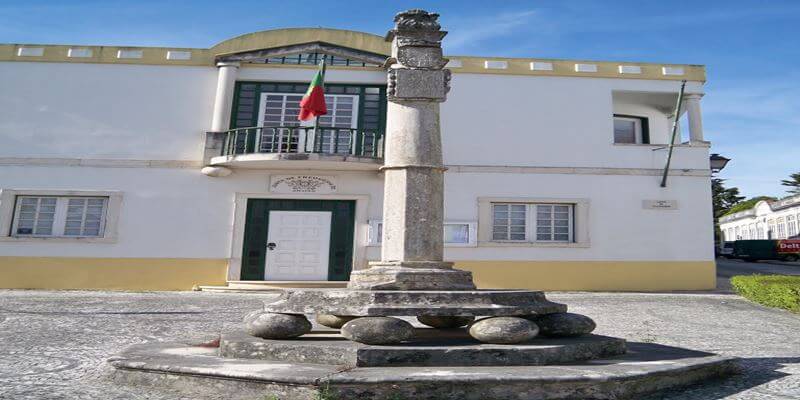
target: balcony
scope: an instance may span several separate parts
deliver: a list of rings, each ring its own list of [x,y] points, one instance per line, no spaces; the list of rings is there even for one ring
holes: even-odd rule
[[[234,168],[267,169],[295,169],[378,170],[383,163],[384,134],[374,131],[346,128],[287,126],[268,127],[262,126],[234,129],[224,132],[208,132],[206,150],[215,153],[208,161],[208,165]]]

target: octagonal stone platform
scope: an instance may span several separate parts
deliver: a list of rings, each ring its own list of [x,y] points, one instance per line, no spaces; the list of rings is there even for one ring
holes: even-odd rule
[[[712,378],[722,377],[737,371],[736,359],[707,353],[648,343],[628,343],[628,353],[619,356],[562,365],[530,366],[484,366],[462,367],[449,366],[377,367],[362,368],[350,366],[220,357],[218,348],[213,348],[174,343],[150,343],[131,347],[108,361],[117,369],[112,378],[123,384],[161,386],[174,390],[185,388],[196,393],[199,388],[211,399],[250,400],[276,399],[283,400],[341,399],[356,400],[377,399],[408,400],[494,400],[613,399],[635,398],[660,390],[692,384]]]
[[[483,344],[470,337],[464,329],[442,330],[424,328],[416,330],[415,338],[407,343],[375,346],[350,341],[342,338],[334,331],[317,331],[299,338],[286,340],[267,340],[253,337],[243,332],[238,332],[222,335],[220,342],[220,355],[227,358],[256,359],[279,362],[342,365],[352,367],[457,366],[505,366],[562,364],[625,354],[626,348],[624,339],[595,335],[564,339],[536,339],[512,346]]]

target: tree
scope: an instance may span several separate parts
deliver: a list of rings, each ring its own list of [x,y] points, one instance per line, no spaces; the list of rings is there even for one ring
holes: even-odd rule
[[[800,195],[800,172],[796,173],[790,174],[790,179],[786,180],[782,180],[781,183],[784,186],[790,187],[790,189],[787,189],[787,192],[792,195]]]
[[[745,197],[739,195],[739,189],[735,187],[725,188],[724,183],[725,179],[716,178],[712,178],[712,195],[714,215],[715,220],[720,217],[728,213],[731,209],[742,201]]]

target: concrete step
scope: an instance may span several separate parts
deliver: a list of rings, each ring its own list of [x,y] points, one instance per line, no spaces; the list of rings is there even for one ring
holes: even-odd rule
[[[277,291],[289,288],[346,288],[348,281],[228,281],[227,286],[199,286],[200,291],[215,292],[233,292],[235,293],[259,291]]]

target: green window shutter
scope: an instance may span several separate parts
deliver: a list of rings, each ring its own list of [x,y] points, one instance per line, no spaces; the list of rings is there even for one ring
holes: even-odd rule
[[[247,205],[246,219],[243,251],[242,255],[241,276],[241,280],[264,280],[264,269],[266,253],[266,246],[268,219],[267,201],[258,199],[249,199]]]

